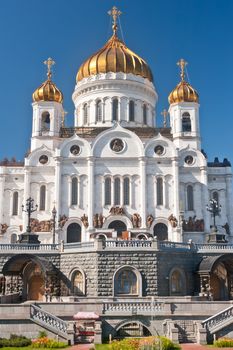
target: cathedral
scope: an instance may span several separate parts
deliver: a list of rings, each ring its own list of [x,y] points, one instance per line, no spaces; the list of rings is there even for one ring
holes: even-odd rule
[[[76,83],[72,97],[74,104],[74,127],[66,127],[62,93],[52,78],[53,59],[49,58],[44,62],[47,67],[47,79],[32,93],[32,124],[31,145],[23,163],[6,159],[0,161],[0,300],[6,309],[17,311],[5,317],[0,305],[0,333],[9,337],[8,323],[26,327],[24,334],[32,337],[38,329],[44,329],[71,342],[86,338],[100,342],[107,337],[142,336],[160,332],[177,342],[186,340],[204,343],[213,337],[233,333],[233,309],[230,304],[233,297],[233,244],[232,179],[231,163],[226,159],[220,161],[216,157],[211,163],[202,149],[199,116],[199,94],[186,80],[186,60],[180,59],[178,63],[180,73],[177,86],[172,87],[168,97],[169,111],[163,110],[163,127],[158,127],[156,121],[156,107],[158,95],[154,85],[152,72],[145,60],[129,49],[118,36],[118,18],[121,12],[115,6],[109,12],[113,20],[113,34],[104,46],[85,60],[77,72]]]

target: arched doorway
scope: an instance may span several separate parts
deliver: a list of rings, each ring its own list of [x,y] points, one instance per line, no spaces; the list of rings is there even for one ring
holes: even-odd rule
[[[120,338],[121,339],[127,337],[140,337],[151,336],[151,334],[150,332],[145,326],[138,322],[133,322],[122,325],[117,331],[116,338]]]
[[[213,270],[210,277],[210,286],[213,296],[213,300],[228,300],[229,298],[228,278],[228,273],[224,263],[219,262]]]
[[[77,223],[72,223],[68,226],[67,231],[67,243],[77,242],[81,242],[81,226]]]
[[[34,262],[30,261],[32,262],[27,263],[23,271],[24,277],[25,286],[27,290],[27,292],[25,289],[26,295],[27,293],[27,300],[32,300],[43,301],[44,296],[45,292],[45,283],[44,274],[40,266]]]
[[[108,228],[115,229],[113,230],[117,231],[117,237],[122,237],[122,233],[123,231],[127,231],[127,227],[125,223],[123,221],[119,220],[114,220],[116,221],[112,221],[109,225]]]
[[[158,241],[163,241],[168,240],[168,230],[167,225],[166,225],[163,223],[157,223],[154,227],[153,231],[154,237],[156,237]]]

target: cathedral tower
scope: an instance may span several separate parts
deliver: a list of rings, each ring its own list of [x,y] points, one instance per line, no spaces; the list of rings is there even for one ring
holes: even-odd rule
[[[175,145],[180,148],[185,147],[189,144],[191,148],[201,150],[200,141],[199,112],[199,97],[197,92],[190,84],[185,81],[185,67],[187,63],[184,59],[180,59],[180,61],[176,64],[180,66],[181,70],[180,77],[181,75],[181,81],[170,94],[168,99],[170,106],[169,110],[170,116],[170,123],[174,141]]]

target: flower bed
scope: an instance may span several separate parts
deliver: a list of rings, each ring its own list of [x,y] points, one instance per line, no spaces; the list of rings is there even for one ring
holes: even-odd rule
[[[233,339],[231,338],[227,338],[223,337],[225,338],[219,338],[219,339],[215,341],[213,345],[219,348],[232,347],[233,347]]]
[[[175,344],[169,339],[165,337],[147,337],[145,338],[127,338],[119,341],[115,340],[111,343],[111,347],[110,345],[111,350],[155,350],[159,349],[164,350],[176,350],[181,349],[179,345]]]

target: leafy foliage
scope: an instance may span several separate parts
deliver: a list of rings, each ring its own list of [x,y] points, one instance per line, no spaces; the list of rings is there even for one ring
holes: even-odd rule
[[[227,338],[223,337],[225,338],[220,338],[214,342],[214,346],[221,348],[228,347],[233,347],[233,339],[231,338]]]
[[[59,341],[52,339],[51,339],[45,336],[46,337],[41,337],[36,339],[32,341],[32,348],[52,348],[57,349],[66,348],[68,343]]]
[[[128,338],[118,341],[113,341],[110,348],[112,350],[140,350],[144,349],[149,350],[155,350],[159,349],[159,347],[163,350],[176,350],[180,349],[180,345],[174,344],[170,339],[160,336],[162,337],[151,337],[139,338]]]

